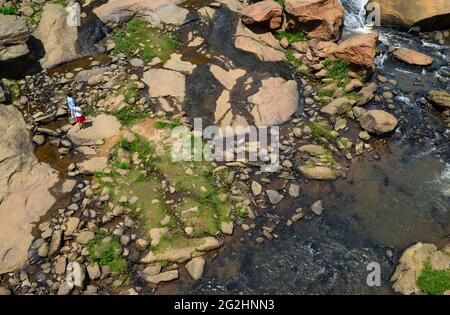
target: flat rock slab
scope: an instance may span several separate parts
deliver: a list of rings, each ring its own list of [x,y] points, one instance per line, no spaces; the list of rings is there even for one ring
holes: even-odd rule
[[[143,77],[142,81],[147,84],[150,97],[165,97],[170,96],[184,100],[185,94],[185,85],[186,87],[185,77],[182,73],[175,71],[163,69],[152,69],[143,73]]]
[[[77,125],[71,128],[67,133],[68,138],[77,146],[84,145],[91,145],[98,144],[98,142],[119,135],[121,126],[118,120],[113,116],[104,114],[100,114],[92,119],[91,125],[80,130]]]

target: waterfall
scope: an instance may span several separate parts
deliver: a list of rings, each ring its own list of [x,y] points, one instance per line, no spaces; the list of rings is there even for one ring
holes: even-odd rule
[[[365,27],[366,23],[366,15],[365,6],[369,0],[341,0],[346,12],[345,19],[345,28],[352,30],[361,29]]]

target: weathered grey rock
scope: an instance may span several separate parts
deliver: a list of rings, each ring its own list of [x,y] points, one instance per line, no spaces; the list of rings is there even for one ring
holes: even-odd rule
[[[205,259],[201,257],[196,257],[189,261],[185,266],[186,269],[192,278],[196,281],[200,279],[202,277],[204,269],[205,263]]]

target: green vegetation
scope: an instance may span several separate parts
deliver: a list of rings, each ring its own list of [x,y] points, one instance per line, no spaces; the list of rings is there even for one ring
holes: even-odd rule
[[[17,7],[13,6],[5,6],[0,9],[0,13],[4,15],[15,15],[18,11]]]
[[[115,53],[123,53],[129,56],[133,56],[137,52],[140,59],[141,59],[146,63],[150,62],[153,58],[157,57],[166,62],[169,58],[171,53],[177,49],[179,44],[177,38],[170,34],[165,34],[153,26],[148,22],[138,18],[134,18],[114,34],[115,48]]]
[[[325,68],[327,73],[327,77],[336,80],[340,80],[345,79],[350,71],[349,63],[347,61],[341,60],[334,61],[326,59],[323,63],[324,67]]]
[[[53,2],[57,4],[59,4],[65,7],[69,4],[69,0],[54,0]]]
[[[314,139],[319,142],[327,142],[324,139],[328,141],[334,140],[336,138],[334,134],[332,133],[332,129],[324,122],[320,122],[316,121],[310,123],[311,134]]]
[[[285,57],[286,59],[290,64],[294,72],[298,72],[299,67],[302,65],[302,60],[295,57],[295,55],[296,51],[292,49],[288,49],[285,54]]]
[[[445,291],[450,290],[450,268],[446,270],[436,270],[432,268],[430,261],[426,261],[419,277],[417,280],[417,285],[423,292],[434,295],[442,295]]]
[[[124,80],[126,81],[122,81],[117,91],[118,93],[119,94],[124,96],[126,102],[128,102],[132,99],[136,100],[140,93],[137,82],[132,80]]]
[[[127,275],[129,270],[127,262],[121,255],[122,248],[119,237],[106,232],[102,232],[97,234],[96,238],[89,243],[87,248],[89,253],[88,260],[91,262],[95,262],[102,266],[109,266],[112,273],[123,276]]]
[[[276,33],[276,38],[279,40],[286,38],[290,44],[295,42],[306,41],[306,38],[304,33],[300,32],[284,31],[282,31],[277,34]]]
[[[34,14],[26,18],[29,25],[33,28],[37,27],[38,26],[42,16],[42,9],[43,5],[41,4],[35,3],[31,3],[31,7],[33,8],[34,12]]]
[[[165,120],[166,121],[158,120],[155,124],[155,128],[158,129],[172,129],[180,125],[179,121],[177,120],[173,121],[169,121]]]
[[[129,126],[134,124],[140,120],[146,117],[147,117],[147,113],[141,110],[138,106],[130,105],[129,105],[115,112],[114,111],[114,116],[118,119],[123,126]]]

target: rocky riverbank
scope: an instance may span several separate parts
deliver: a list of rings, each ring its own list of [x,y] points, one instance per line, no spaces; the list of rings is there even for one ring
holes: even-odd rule
[[[0,15],[4,19],[14,19],[13,27],[0,33],[3,56],[23,45],[30,37],[46,50],[23,54],[35,60],[44,71],[30,74],[18,80],[4,78],[0,91],[1,113],[0,167],[5,170],[0,191],[0,274],[0,290],[17,294],[142,294],[158,292],[163,284],[187,275],[197,282],[221,250],[223,243],[237,238],[259,246],[283,237],[279,230],[292,228],[306,218],[321,218],[332,205],[324,203],[320,194],[307,198],[308,190],[318,183],[345,180],[355,160],[368,158],[380,160],[379,147],[399,140],[417,143],[433,140],[440,155],[448,163],[448,129],[450,122],[448,80],[448,45],[431,50],[414,46],[415,37],[407,44],[387,41],[384,33],[342,34],[346,12],[339,1],[327,1],[325,6],[293,0],[286,0],[283,5],[270,0],[249,4],[231,0],[198,4],[146,1],[108,1],[104,4],[81,2],[84,14],[81,27],[71,27],[64,23],[68,13],[62,4],[2,3],[2,8],[13,7],[21,9],[11,15]],[[170,130],[177,125],[191,129],[195,117],[202,117],[205,123],[236,127],[280,125],[280,168],[272,173],[260,172],[272,152],[259,152],[260,161],[192,162],[171,162],[170,157]],[[81,130],[68,116],[65,97],[70,90],[88,117],[87,126]],[[423,82],[414,73],[429,73],[433,81]],[[408,108],[412,96],[420,103],[420,110]],[[380,66],[380,62],[390,62],[398,72]],[[1,62],[22,62],[19,55]],[[260,144],[253,142],[245,149],[250,152]],[[293,207],[301,199],[303,206]],[[239,152],[224,152],[232,156]],[[82,57],[95,52],[96,56]]]

